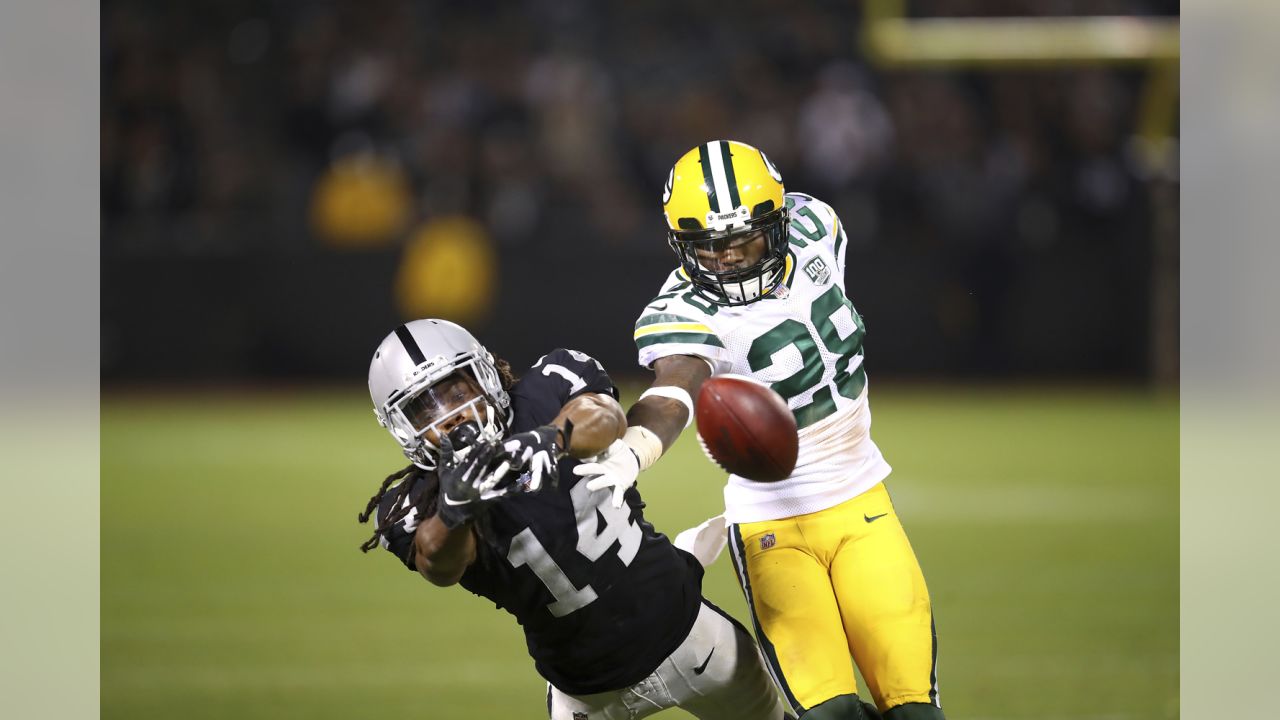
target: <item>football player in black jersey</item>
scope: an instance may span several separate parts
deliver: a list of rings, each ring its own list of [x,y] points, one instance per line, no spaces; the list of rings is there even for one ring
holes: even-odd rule
[[[615,452],[632,452],[620,439],[627,425],[612,381],[599,363],[585,354],[560,348],[543,356],[520,381],[466,330],[443,320],[417,320],[401,326],[382,341],[371,362],[369,384],[377,418],[399,443],[413,464],[387,478],[360,518],[376,517],[376,532],[362,550],[379,544],[439,587],[457,584],[513,615],[523,629],[537,671],[548,681],[548,715],[554,720],[640,718],[676,705],[703,719],[780,720],[785,713],[749,632],[701,597],[702,565],[645,522],[639,492],[628,487],[622,507],[614,507],[610,488],[591,490],[590,473]]]

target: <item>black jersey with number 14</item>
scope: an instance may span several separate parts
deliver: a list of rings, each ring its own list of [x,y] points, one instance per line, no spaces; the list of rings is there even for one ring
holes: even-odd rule
[[[700,608],[702,568],[692,556],[676,548],[643,519],[641,497],[635,488],[628,489],[623,507],[613,508],[611,490],[587,491],[587,480],[571,473],[578,460],[567,457],[559,464],[559,484],[536,493],[506,496],[488,510],[490,532],[477,542],[477,559],[462,576],[461,586],[512,614],[523,627],[529,651],[540,674],[563,692],[578,695],[621,689],[641,681],[686,638]],[[604,368],[593,358],[575,351],[558,349],[541,358],[511,390],[513,417],[510,433],[522,432],[551,422],[568,400],[582,393],[618,394]],[[383,544],[415,571],[412,544],[416,516],[389,530]],[[378,511],[380,521],[392,510],[390,492]],[[416,488],[408,500],[416,503]]]

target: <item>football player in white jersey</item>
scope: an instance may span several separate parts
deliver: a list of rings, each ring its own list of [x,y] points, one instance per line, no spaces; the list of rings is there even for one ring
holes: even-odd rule
[[[679,264],[641,313],[634,332],[640,363],[657,374],[653,385],[629,411],[627,433],[602,460],[574,469],[577,474],[595,474],[591,488],[613,485],[617,497],[673,443],[692,419],[694,399],[702,382],[715,373],[737,373],[765,382],[788,402],[799,427],[799,457],[792,476],[769,484],[731,475],[723,492],[730,550],[770,672],[794,712],[811,720],[876,717],[877,708],[886,720],[942,719],[936,679],[937,646],[929,597],[921,570],[883,483],[891,469],[872,440],[863,355],[864,324],[845,293],[846,236],[832,207],[808,195],[785,192],[781,174],[759,149],[734,141],[711,141],[690,150],[676,162],[663,189],[663,208]],[[850,655],[865,678],[875,709],[859,698]]]

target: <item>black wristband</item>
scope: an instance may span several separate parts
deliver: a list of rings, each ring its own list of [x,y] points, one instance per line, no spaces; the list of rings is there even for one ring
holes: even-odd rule
[[[558,429],[558,434],[563,438],[563,443],[560,447],[560,455],[562,456],[568,453],[571,441],[574,426],[572,421],[566,417],[564,423],[564,427]]]

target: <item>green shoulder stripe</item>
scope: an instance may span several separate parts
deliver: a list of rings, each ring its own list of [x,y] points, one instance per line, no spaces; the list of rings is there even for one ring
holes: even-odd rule
[[[709,334],[692,332],[672,332],[668,333],[657,333],[640,337],[636,341],[637,348],[641,349],[658,344],[684,344],[703,345],[724,348],[723,344],[717,336]]]

